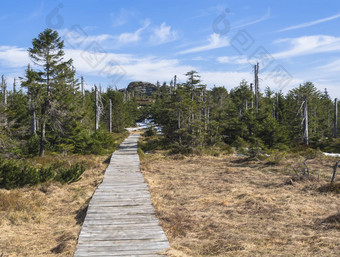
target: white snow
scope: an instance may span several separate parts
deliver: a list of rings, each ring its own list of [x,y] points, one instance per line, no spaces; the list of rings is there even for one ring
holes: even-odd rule
[[[326,156],[335,157],[340,157],[340,153],[329,153],[324,152],[322,153]]]

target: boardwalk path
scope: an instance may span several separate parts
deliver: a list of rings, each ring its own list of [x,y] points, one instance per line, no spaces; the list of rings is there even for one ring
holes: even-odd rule
[[[144,178],[139,169],[139,158],[137,154],[137,142],[140,135],[130,135],[121,145],[119,149],[112,155],[110,163],[106,171],[103,182],[98,188],[91,199],[87,213],[78,241],[75,257],[96,256],[104,257],[107,256],[159,256],[157,253],[169,247],[168,241],[154,214],[154,210],[147,184],[145,183]]]

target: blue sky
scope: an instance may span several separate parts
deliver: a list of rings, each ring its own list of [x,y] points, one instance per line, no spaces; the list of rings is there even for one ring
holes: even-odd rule
[[[253,82],[253,65],[258,61],[260,65],[260,90],[269,85],[272,89],[286,91],[306,81],[312,81],[322,91],[327,88],[332,98],[340,98],[340,1],[289,0],[283,1],[222,1],[212,0],[208,1],[128,0],[82,0],[58,1],[38,0],[26,1],[12,0],[2,4],[0,19],[0,72],[6,76],[8,83],[12,84],[13,78],[23,76],[25,68],[30,61],[26,50],[31,46],[32,39],[47,27],[57,30],[65,41],[66,58],[73,58],[78,78],[83,74],[88,88],[94,85],[126,87],[129,82],[136,80],[148,81],[153,83],[157,81],[169,83],[176,74],[180,83],[185,81],[185,73],[191,69],[199,72],[203,83],[209,86],[224,86],[229,89],[238,85],[242,79]]]

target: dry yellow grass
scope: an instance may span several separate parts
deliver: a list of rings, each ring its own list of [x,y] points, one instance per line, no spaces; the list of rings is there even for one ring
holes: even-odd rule
[[[340,199],[339,194],[320,192],[319,188],[330,181],[332,160],[317,160],[309,161],[310,170],[321,170],[320,181],[298,181],[291,183],[292,174],[290,166],[295,162],[291,159],[285,160],[281,165],[271,166],[264,161],[245,161],[245,157],[231,156],[214,157],[210,156],[193,156],[189,157],[175,156],[165,156],[161,153],[154,153],[146,156],[142,164],[142,170],[149,184],[157,215],[170,242],[171,248],[168,256],[327,256],[340,256],[340,217],[339,213]]]
[[[21,256],[27,256],[31,257],[42,256],[60,256],[64,257],[73,256],[81,226],[89,200],[96,188],[102,180],[104,171],[108,165],[104,162],[109,156],[64,156],[62,160],[72,163],[79,161],[84,161],[87,168],[80,181],[69,185],[63,185],[56,183],[51,183],[31,188],[27,188],[8,190],[0,189],[0,255],[4,252],[4,257]],[[58,156],[53,157],[48,156],[41,160],[32,160],[32,164],[37,165],[37,162],[48,163],[55,160]]]

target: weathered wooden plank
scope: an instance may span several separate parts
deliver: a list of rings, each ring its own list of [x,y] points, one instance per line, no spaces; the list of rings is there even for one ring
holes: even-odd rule
[[[120,252],[126,251],[124,252],[132,250],[131,248],[131,244],[133,244],[133,250],[143,251],[157,250],[161,248],[165,248],[168,247],[168,243],[163,241],[164,242],[145,242],[139,243],[133,242],[129,242],[129,244],[117,244],[113,243],[108,245],[101,242],[98,244],[93,245],[89,244],[81,244],[82,247],[84,252],[103,252],[101,251],[107,252],[122,251]],[[155,253],[156,252],[152,251],[151,253]]]
[[[156,217],[148,187],[143,176],[140,172],[140,165],[137,153],[137,147],[138,135],[130,135],[121,145],[119,149],[113,154],[101,185],[97,189],[90,202],[86,217],[79,238],[75,257],[95,256],[99,256],[103,257],[108,256],[161,256],[156,254],[170,247],[168,241]]]

